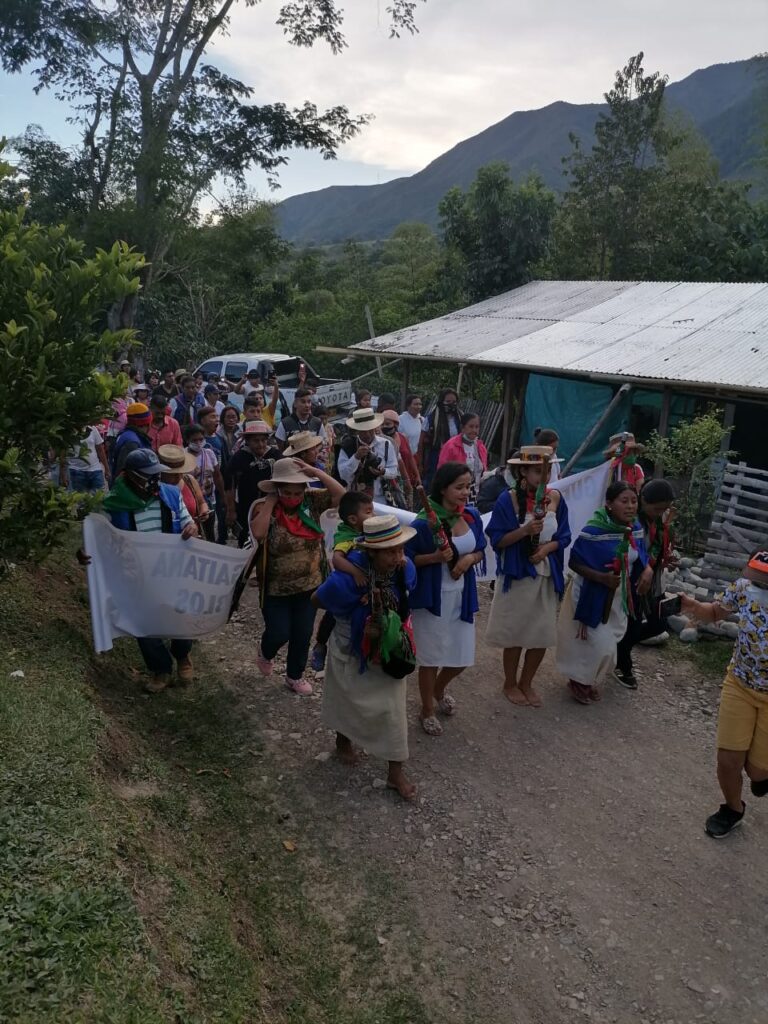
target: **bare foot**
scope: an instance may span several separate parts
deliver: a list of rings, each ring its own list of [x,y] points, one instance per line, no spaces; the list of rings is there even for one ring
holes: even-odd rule
[[[394,775],[388,776],[387,783],[387,788],[394,790],[405,800],[410,802],[415,799],[417,792],[417,786],[409,781],[402,771]]]
[[[513,687],[505,687],[503,689],[503,695],[513,704],[519,706],[525,706],[529,704],[527,697],[517,686]]]
[[[534,708],[538,708],[542,707],[543,703],[542,699],[536,691],[532,689],[522,691],[527,700],[528,704]]]
[[[336,748],[336,756],[341,763],[350,766],[355,765],[361,761],[361,753],[355,749],[350,741],[342,742],[337,741]]]

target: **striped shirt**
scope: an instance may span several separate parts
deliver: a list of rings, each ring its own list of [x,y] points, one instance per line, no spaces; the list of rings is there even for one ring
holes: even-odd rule
[[[144,511],[135,511],[134,518],[137,532],[162,532],[161,501],[158,499],[150,503]],[[194,522],[185,504],[182,501],[179,519],[182,531],[189,524]]]

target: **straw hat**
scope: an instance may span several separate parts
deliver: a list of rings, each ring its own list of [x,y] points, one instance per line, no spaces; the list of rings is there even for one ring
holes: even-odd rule
[[[164,467],[167,472],[183,474],[193,472],[197,466],[197,459],[191,454],[186,452],[182,447],[171,444],[165,444],[158,447],[158,455]]]
[[[306,487],[309,483],[309,479],[292,458],[284,458],[275,462],[271,479],[259,481],[259,489],[265,493],[274,493],[279,485],[300,484]]]
[[[373,430],[381,426],[384,421],[384,417],[382,415],[375,413],[373,409],[368,408],[354,409],[351,418],[346,420],[346,426],[353,430],[362,431]]]
[[[630,451],[641,452],[645,451],[645,446],[637,442],[633,433],[629,432],[620,432],[610,436],[608,445],[604,453],[605,457],[616,456],[618,447],[623,444],[625,452]]]
[[[532,445],[528,446],[523,446],[519,449],[518,456],[507,460],[507,464],[513,466],[519,466],[542,465],[545,457],[551,462],[560,461],[559,459],[554,458],[554,451],[552,447],[548,446],[543,446]]]
[[[242,425],[241,434],[246,437],[255,435],[270,437],[272,432],[268,424],[262,420],[245,421]]]
[[[316,434],[310,431],[300,431],[290,436],[289,440],[290,444],[284,451],[284,455],[288,457],[296,456],[300,453],[322,445],[323,439]]]
[[[369,517],[363,522],[363,536],[356,541],[358,546],[367,550],[379,550],[402,546],[416,534],[416,530],[412,527],[403,525],[393,513]]]

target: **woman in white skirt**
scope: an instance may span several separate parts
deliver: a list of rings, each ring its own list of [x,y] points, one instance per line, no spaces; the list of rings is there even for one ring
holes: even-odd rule
[[[503,648],[504,696],[513,704],[539,708],[543,702],[533,687],[533,680],[547,649],[555,645],[557,609],[564,590],[563,567],[564,552],[570,543],[571,536],[566,502],[556,490],[545,490],[541,506],[537,505],[537,490],[543,482],[554,454],[549,446],[523,446],[518,455],[508,460],[517,480],[515,488],[503,492],[497,501],[486,531],[496,554],[497,578],[486,635],[488,645]],[[522,651],[526,652],[520,669]]]
[[[579,535],[570,553],[569,570],[576,575],[567,588],[557,628],[557,668],[568,680],[568,687],[574,699],[583,704],[599,701],[601,697],[599,686],[614,669],[616,662],[616,645],[625,634],[629,615],[633,615],[632,584],[640,595],[647,593],[652,581],[652,572],[645,571],[648,563],[643,527],[637,522],[638,500],[636,491],[624,480],[610,485],[606,493],[605,507],[597,510]]]
[[[313,595],[313,603],[332,613],[337,620],[329,641],[324,680],[322,715],[324,724],[336,732],[336,752],[342,762],[353,765],[359,758],[359,748],[388,762],[387,786],[409,801],[415,799],[416,787],[406,776],[402,765],[408,758],[406,694],[407,674],[413,666],[408,597],[417,580],[413,564],[404,554],[404,544],[416,534],[414,529],[400,524],[395,515],[389,514],[367,518],[356,550],[350,551],[346,558],[365,573],[368,581],[361,587],[350,573],[335,570]],[[397,637],[397,646],[403,641],[410,657],[395,666],[391,655],[402,655],[403,647],[393,647],[393,636]]]
[[[417,569],[417,585],[411,597],[413,623],[422,707],[419,716],[424,731],[430,736],[440,736],[443,730],[435,712],[451,717],[456,711],[456,700],[445,692],[448,684],[475,662],[475,634],[474,617],[479,608],[476,581],[476,566],[484,569],[486,541],[479,513],[466,505],[471,483],[470,471],[464,463],[448,462],[438,468],[433,479],[427,509],[422,510],[414,521],[415,535],[405,548]]]

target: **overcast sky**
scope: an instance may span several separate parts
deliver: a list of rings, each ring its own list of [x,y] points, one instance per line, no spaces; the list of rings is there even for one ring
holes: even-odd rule
[[[646,69],[665,71],[673,82],[709,64],[744,59],[768,47],[768,2],[758,0],[580,0],[429,0],[417,9],[419,35],[389,40],[386,10],[389,0],[346,0],[346,34],[350,48],[335,57],[323,44],[305,51],[288,46],[274,22],[279,0],[265,0],[255,8],[237,4],[229,36],[218,39],[210,56],[255,89],[255,102],[283,101],[294,105],[310,99],[320,107],[344,104],[357,113],[372,113],[376,119],[330,163],[310,154],[296,154],[281,175],[282,185],[274,199],[335,184],[367,184],[414,172],[453,145],[518,110],[538,108],[561,98],[575,103],[599,101],[613,79],[614,71],[633,53],[644,49]],[[49,95],[35,98],[29,76],[0,76],[0,135],[18,134],[28,122],[40,123],[51,136],[66,144],[73,141],[73,130],[65,124],[66,111]],[[264,175],[253,173],[251,182],[266,195]]]

